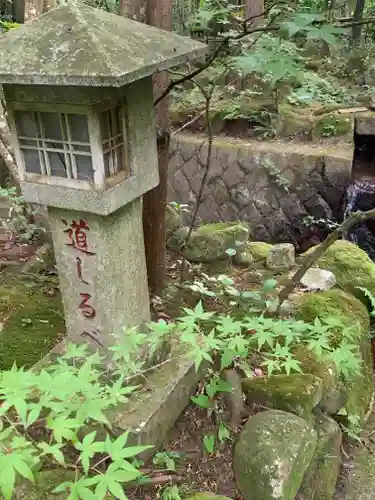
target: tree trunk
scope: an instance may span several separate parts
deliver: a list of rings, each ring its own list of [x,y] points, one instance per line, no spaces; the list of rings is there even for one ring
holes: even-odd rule
[[[152,294],[158,293],[163,289],[165,277],[165,214],[167,202],[167,175],[169,159],[169,141],[170,137],[169,130],[168,99],[166,98],[159,103],[156,109],[158,158],[160,182],[158,186],[144,195],[143,202],[143,218],[144,236],[147,265],[149,288]],[[168,31],[172,30],[172,0],[120,0],[120,14],[130,18]],[[154,90],[154,98],[158,97],[168,84],[168,74],[164,72],[153,76]]]
[[[352,28],[352,46],[353,48],[358,47],[361,43],[362,32],[363,26],[361,25],[354,25]],[[365,0],[357,0],[353,18],[354,22],[363,20],[363,14],[365,6]]]
[[[163,289],[165,278],[165,258],[166,254],[165,239],[165,214],[167,202],[167,191],[170,135],[169,124],[169,105],[168,98],[164,98],[158,105],[156,109],[158,156],[160,182],[158,186],[144,196],[143,219],[149,285],[151,293],[158,293]],[[151,25],[167,31],[172,31],[172,0],[147,0],[147,23]],[[167,72],[163,72],[153,76],[154,88],[154,97],[157,98],[168,85],[169,79]]]
[[[252,20],[251,25],[253,27],[259,26],[263,21],[263,16],[261,15],[264,11],[264,0],[246,0],[245,7],[245,18],[249,18],[255,16],[260,16],[255,18]]]

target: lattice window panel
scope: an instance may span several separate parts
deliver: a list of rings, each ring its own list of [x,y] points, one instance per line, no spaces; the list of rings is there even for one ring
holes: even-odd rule
[[[71,179],[93,181],[93,168],[87,118],[85,115],[50,112],[15,111],[15,118],[20,148],[23,154],[27,173]]]
[[[121,106],[107,110],[102,113],[100,117],[100,121],[102,144],[105,175],[106,178],[112,177],[123,170],[129,175],[129,169],[125,152],[125,136],[123,124],[123,115]]]

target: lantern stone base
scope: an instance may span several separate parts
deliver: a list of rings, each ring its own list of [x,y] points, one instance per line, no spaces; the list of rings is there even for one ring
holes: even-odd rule
[[[137,199],[109,216],[101,216],[89,213],[52,208],[48,209],[64,307],[68,341],[76,343],[84,341],[92,344],[95,348],[112,346],[122,334],[123,328],[136,326],[150,320],[150,313],[145,254],[144,249],[142,219],[142,200]]]

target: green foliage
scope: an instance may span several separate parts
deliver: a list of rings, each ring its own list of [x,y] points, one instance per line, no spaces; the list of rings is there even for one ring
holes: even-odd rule
[[[104,498],[108,492],[117,498],[126,499],[122,484],[135,480],[141,476],[140,472],[129,460],[148,448],[148,446],[127,446],[128,431],[114,439],[107,430],[109,425],[105,413],[109,409],[125,401],[137,387],[125,384],[126,364],[122,365],[122,375],[111,377],[108,382],[108,373],[101,368],[102,358],[97,354],[89,354],[85,346],[77,346],[69,345],[65,354],[59,358],[56,364],[50,365],[38,372],[25,371],[14,366],[11,370],[0,372],[0,397],[2,401],[1,409],[0,462],[1,469],[0,488],[5,500],[11,499],[17,476],[33,481],[35,468],[47,463],[76,469],[76,481],[56,485],[56,492],[67,492],[69,499]],[[97,439],[97,432],[85,433],[86,426],[93,425],[102,426],[105,438]],[[110,461],[110,465],[104,469],[99,466]]]
[[[176,459],[180,458],[180,454],[176,452],[172,452],[164,451],[162,452],[158,452],[154,455],[153,460],[154,465],[163,467],[164,468],[171,471],[175,471],[176,469]]]
[[[2,33],[6,33],[12,29],[18,28],[21,25],[10,20],[0,19],[0,30]]]
[[[11,235],[13,240],[18,240],[22,242],[27,242],[35,240],[45,232],[45,228],[35,224],[34,217],[38,212],[31,206],[25,202],[23,197],[17,194],[17,191],[15,187],[7,188],[0,187],[0,198],[4,198],[10,201],[9,217],[8,220],[2,220],[2,225]]]

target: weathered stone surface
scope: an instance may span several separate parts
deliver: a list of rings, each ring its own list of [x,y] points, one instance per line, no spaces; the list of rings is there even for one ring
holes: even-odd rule
[[[308,374],[292,374],[290,375],[275,375],[268,378],[263,377],[249,378],[243,380],[242,385],[246,397],[249,404],[256,403],[268,407],[292,413],[307,419],[311,418],[312,411],[319,403],[322,397],[323,389],[322,380],[314,375]]]
[[[303,287],[310,291],[314,291],[318,290],[323,291],[327,290],[335,286],[336,282],[336,278],[332,272],[323,269],[315,268],[310,268],[303,276],[300,282]]]
[[[278,244],[273,246],[268,253],[266,258],[267,266],[268,268],[277,270],[278,269],[289,269],[295,265],[295,249],[293,245],[289,243],[282,244]]]
[[[142,225],[142,203],[139,199],[106,217],[88,213],[79,213],[49,207],[49,211],[61,291],[64,305],[67,334],[71,342],[79,343],[86,342],[93,345],[95,349],[115,344],[124,327],[137,326],[150,320],[149,297]],[[87,252],[81,252],[72,246],[67,231],[73,223],[73,219],[78,220],[83,219],[89,229],[83,231],[87,236]],[[80,261],[81,275],[77,270],[77,257]]]
[[[339,426],[333,419],[323,414],[317,415],[315,427],[318,439],[316,448],[313,459],[306,474],[298,494],[295,500],[332,500],[340,470],[341,464],[341,454],[342,434]]]
[[[206,187],[209,194],[200,205],[198,216],[205,222],[230,221],[245,220],[251,222],[252,239],[274,243],[290,241],[296,244],[307,229],[302,224],[302,219],[308,215],[331,218],[337,216],[341,198],[350,181],[353,152],[352,144],[324,147],[314,145],[265,143],[257,141],[243,141],[230,138],[216,137],[214,141],[211,166]],[[197,166],[204,164],[207,151],[206,140],[195,136],[179,134],[172,137],[171,145],[172,156],[170,162],[169,195],[170,199],[185,203],[189,202],[194,191]],[[278,179],[285,180],[289,187],[287,192],[275,180],[275,174]]]
[[[356,126],[356,133],[360,135],[368,135],[372,136],[375,135],[375,113],[370,111],[363,113],[358,113],[355,118]]]
[[[360,373],[355,373],[351,376],[340,379],[345,387],[345,407],[349,415],[357,415],[362,422],[367,412],[373,392],[373,371],[370,340],[369,339],[369,315],[367,309],[360,300],[349,294],[337,289],[329,290],[329,291],[305,294],[299,297],[297,305],[298,309],[297,316],[305,321],[312,321],[316,318],[336,318],[345,327],[354,327],[355,336],[350,343],[358,345],[358,353],[361,357],[363,362]],[[338,328],[331,333],[331,344],[336,346],[342,337],[342,328]],[[331,367],[332,375],[337,376]]]
[[[243,223],[219,223],[204,225],[193,231],[183,251],[186,258],[191,261],[196,262],[211,262],[217,260],[227,259],[226,250],[231,249],[241,250],[240,245],[248,240],[249,234],[249,229],[247,225]]]
[[[23,25],[16,30],[12,30],[0,41],[1,51],[5,54],[0,63],[1,83],[8,83],[86,86],[98,86],[117,87],[142,78],[153,73],[173,66],[204,54],[208,48],[203,44],[178,35],[135,22],[129,19],[86,6],[78,6],[74,4],[62,5],[41,16],[31,24]],[[59,53],[64,53],[63,59],[55,56]],[[62,26],[70,26],[68,30]]]
[[[315,431],[306,421],[299,417],[282,411],[273,410],[257,414],[248,420],[234,448],[233,466],[238,486],[245,500],[294,500],[315,451],[317,436]]]
[[[362,300],[367,304],[367,300],[362,292],[357,287],[367,288],[371,293],[375,294],[375,265],[364,251],[356,245],[349,242],[340,240],[335,242],[316,263],[320,268],[329,270],[335,275],[338,286],[349,292]],[[308,255],[314,248],[307,251],[304,255]]]

